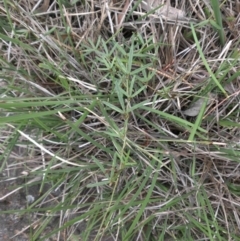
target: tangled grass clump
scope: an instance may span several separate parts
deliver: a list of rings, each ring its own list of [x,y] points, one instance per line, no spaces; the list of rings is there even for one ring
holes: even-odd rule
[[[9,208],[2,213],[17,213],[29,221],[21,231],[15,233],[13,239],[24,233],[31,240],[143,240],[240,240],[239,225],[239,193],[240,189],[239,174],[240,141],[239,106],[240,100],[239,71],[239,6],[237,1],[226,1],[219,4],[215,1],[170,1],[135,1],[59,1],[27,1],[5,1],[0,1],[1,20],[1,91],[1,171],[8,173],[2,179],[4,186],[12,180],[16,180],[15,186],[0,198],[4,200],[18,193],[32,195],[33,189],[38,190],[33,203],[26,203],[24,209]]]

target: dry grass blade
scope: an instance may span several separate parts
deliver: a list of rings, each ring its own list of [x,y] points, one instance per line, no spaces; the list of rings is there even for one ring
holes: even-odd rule
[[[118,30],[120,29],[125,18],[127,12],[130,6],[130,1],[128,0],[124,2],[126,3],[125,4],[122,10],[122,13],[120,14],[118,14],[117,23],[117,30]]]
[[[50,0],[44,0],[41,6],[36,9],[35,12],[36,13],[41,13],[46,12],[49,6]]]

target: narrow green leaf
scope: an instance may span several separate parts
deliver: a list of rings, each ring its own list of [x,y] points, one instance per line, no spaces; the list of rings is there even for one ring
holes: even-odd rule
[[[197,129],[199,129],[204,115],[208,101],[208,98],[205,98],[203,102],[202,106],[196,120],[194,125],[192,126],[192,130],[189,136],[188,141],[193,141],[194,139],[194,137],[196,133]]]
[[[200,44],[197,38],[195,30],[193,25],[191,22],[191,28],[193,35],[198,51],[207,70],[210,75],[210,76],[215,83],[225,96],[228,97],[228,95],[224,89],[218,81],[214,74],[210,68],[204,55],[200,46]]]
[[[124,110],[122,110],[116,106],[115,106],[112,104],[108,102],[105,101],[101,102],[113,110],[117,111],[119,113],[123,114],[124,112]]]

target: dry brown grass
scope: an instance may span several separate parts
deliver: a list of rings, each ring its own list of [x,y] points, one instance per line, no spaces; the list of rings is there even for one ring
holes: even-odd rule
[[[39,200],[31,206],[35,214],[28,226],[24,223],[29,240],[48,240],[47,236],[52,234],[58,240],[240,240],[239,201],[240,186],[239,173],[240,148],[239,113],[240,73],[239,66],[240,6],[239,1],[224,1],[221,6],[226,45],[221,46],[218,33],[214,27],[214,16],[209,1],[171,1],[171,8],[158,8],[151,12],[150,5],[137,1],[77,1],[73,4],[68,1],[45,1],[37,7],[37,1],[0,1],[0,9],[2,22],[0,31],[1,45],[1,117],[2,128],[1,147],[3,165],[1,169],[5,174],[0,185],[5,185],[11,180],[22,180],[21,185],[5,192],[0,200],[6,200],[36,182],[37,189],[33,190]],[[196,116],[187,116],[183,113],[198,99],[206,98],[210,92],[211,97],[204,114],[199,120]],[[198,42],[205,59],[199,53],[194,37],[198,37]],[[165,1],[158,0],[153,7],[164,5]],[[215,77],[226,94],[213,82]],[[131,76],[127,71],[129,61],[133,61],[130,67]],[[190,23],[194,24],[196,32],[194,36]],[[41,195],[36,194],[36,190],[41,190]]]

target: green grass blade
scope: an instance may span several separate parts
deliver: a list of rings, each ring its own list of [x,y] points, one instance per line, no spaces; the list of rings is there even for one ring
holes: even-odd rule
[[[219,27],[218,29],[217,27],[217,30],[218,32],[221,45],[224,46],[225,44],[226,39],[224,30],[223,25],[222,16],[220,7],[220,3],[219,0],[211,0],[212,7],[214,12],[216,22]]]
[[[219,82],[209,66],[205,57],[200,46],[200,44],[197,37],[193,24],[191,22],[191,28],[195,42],[200,56],[201,57],[204,64],[210,76],[216,85],[227,98],[228,96],[228,95],[225,90]]]

